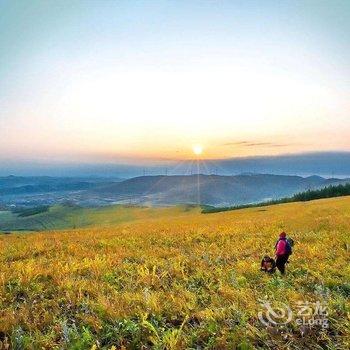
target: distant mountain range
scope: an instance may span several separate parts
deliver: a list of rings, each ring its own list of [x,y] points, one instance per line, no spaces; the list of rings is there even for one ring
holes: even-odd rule
[[[49,205],[68,202],[79,205],[88,206],[97,206],[115,203],[131,204],[154,205],[158,206],[180,204],[206,204],[214,206],[230,206],[271,200],[291,196],[296,193],[310,189],[317,189],[332,185],[350,182],[350,179],[340,179],[332,178],[328,179],[318,176],[303,177],[299,176],[261,174],[246,174],[230,176],[216,175],[201,175],[149,176],[142,176],[125,180],[117,179],[83,178],[23,177],[17,177],[13,176],[0,178],[0,203],[1,207],[18,206],[30,207],[41,205]]]
[[[76,178],[62,177],[36,176],[28,177],[9,176],[5,177],[0,177],[0,195],[17,195],[35,193],[45,193],[61,191],[75,191],[84,190],[95,187],[102,184],[107,181],[109,184],[113,181],[121,181],[121,179],[106,180],[102,178]]]
[[[217,206],[234,205],[246,203],[250,203],[290,196],[296,193],[310,189],[316,189],[328,186],[332,184],[346,183],[348,180],[334,179],[327,179],[317,176],[304,177],[261,174],[255,175],[242,175],[230,176],[208,175],[170,176],[146,176],[138,177],[86,191],[85,193],[90,195],[101,196],[119,202],[125,202],[158,205],[168,205],[184,203],[199,203]]]

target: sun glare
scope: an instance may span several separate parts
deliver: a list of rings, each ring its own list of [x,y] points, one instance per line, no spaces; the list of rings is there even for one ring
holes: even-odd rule
[[[194,144],[193,149],[194,154],[198,155],[202,154],[203,150],[203,147],[200,145],[195,145]]]

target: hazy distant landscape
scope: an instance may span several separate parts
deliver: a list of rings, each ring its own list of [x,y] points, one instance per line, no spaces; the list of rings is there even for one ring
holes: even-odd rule
[[[286,197],[305,190],[316,189],[336,184],[345,183],[350,180],[333,178],[328,179],[318,176],[303,177],[262,174],[246,174],[233,176],[211,175],[197,175],[157,176],[142,176],[124,180],[119,178],[70,178],[48,177],[22,177],[10,176],[0,178],[0,204],[3,209],[9,209],[60,204],[72,204],[87,207],[95,207],[114,204],[126,204],[156,206],[187,204],[199,204],[217,206],[226,206],[253,203]]]

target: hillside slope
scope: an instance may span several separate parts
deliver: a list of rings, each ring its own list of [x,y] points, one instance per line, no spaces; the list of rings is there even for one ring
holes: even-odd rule
[[[191,213],[199,211],[199,209],[188,205],[182,205],[166,208],[155,208],[136,206],[128,206],[116,205],[94,208],[84,208],[76,206],[56,205],[48,208],[48,210],[38,214],[26,216],[21,216],[20,214],[7,211],[0,211],[0,231],[33,231],[56,230],[91,227],[107,227],[121,223],[152,218],[164,218],[185,215],[190,215]]]
[[[1,309],[0,318],[1,340],[18,349],[34,348],[103,349],[119,348],[134,349],[182,349],[186,348],[235,349],[273,348],[308,349],[324,348],[349,349],[350,275],[349,259],[350,243],[350,196],[302,203],[294,203],[206,215],[195,212],[184,215],[146,218],[133,222],[121,223],[110,227],[27,234],[0,235],[0,263],[2,267],[0,290]],[[258,312],[263,310],[259,300],[269,301],[274,307],[284,302],[296,313],[299,303],[324,303],[328,313],[328,329],[316,324],[311,328],[299,325],[293,321],[278,327],[265,327],[258,318]],[[285,277],[265,275],[259,271],[260,258],[266,253],[272,254],[276,237],[283,228],[295,241],[294,251]]]

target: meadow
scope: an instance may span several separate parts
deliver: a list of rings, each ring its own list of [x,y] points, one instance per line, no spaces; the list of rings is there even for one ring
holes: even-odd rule
[[[181,205],[173,207],[163,208],[157,208],[138,206],[113,205],[94,208],[86,208],[78,206],[64,205],[54,205],[42,211],[40,207],[31,210],[25,209],[12,212],[10,211],[0,211],[0,230],[5,231],[32,231],[72,229],[86,227],[104,227],[142,219],[147,219],[160,216],[164,218],[171,216],[176,216],[182,213],[187,213],[194,207],[190,205]],[[38,213],[33,215],[36,210]]]
[[[124,216],[132,215],[133,220],[121,220],[117,211],[111,210],[110,216],[92,220],[89,227],[74,229],[0,235],[0,349],[255,349],[350,349],[350,196],[302,203],[292,203],[202,215],[199,208],[134,209],[130,208],[121,209]],[[293,310],[300,304],[321,302],[327,306],[328,329],[318,325],[310,327],[292,322],[275,326],[262,324],[258,316],[263,301],[268,301],[274,306],[284,302]],[[285,276],[265,274],[259,271],[262,255],[271,254],[280,230],[284,230],[295,240],[294,251]]]

